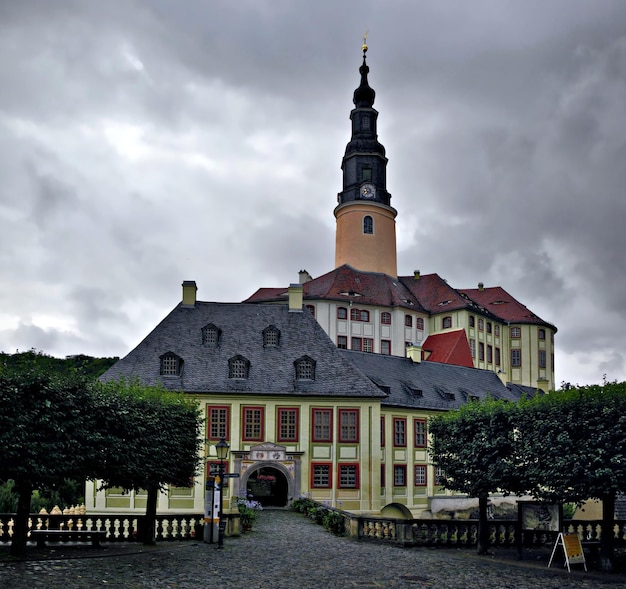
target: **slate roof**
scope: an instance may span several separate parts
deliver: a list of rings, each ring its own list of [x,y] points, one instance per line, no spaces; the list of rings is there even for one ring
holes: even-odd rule
[[[139,345],[101,376],[102,381],[116,380],[121,377],[137,377],[146,384],[163,384],[167,389],[196,393],[222,393],[235,392],[278,395],[298,395],[379,398],[383,395],[379,389],[342,355],[314,318],[308,312],[289,312],[287,305],[270,305],[198,302],[192,307],[179,304],[165,317]],[[182,376],[160,376],[160,357],[169,352],[177,355],[184,360]],[[229,379],[229,359],[240,354],[250,361],[249,379]],[[315,361],[315,380],[296,380],[294,361],[306,355]],[[212,347],[202,343],[202,328],[212,323],[222,331],[219,346]],[[262,332],[271,324],[280,330],[280,345],[264,347]]]
[[[302,285],[304,300],[333,300],[347,303],[404,308],[433,315],[461,309],[465,309],[502,322],[542,324],[556,330],[554,326],[540,318],[500,287],[493,287],[481,289],[455,289],[437,274],[393,277],[382,273],[360,271],[348,265],[343,265]],[[260,288],[243,302],[250,303],[278,302],[287,300],[287,288]]]
[[[382,401],[383,407],[418,408],[432,410],[447,410],[456,409],[474,397],[481,399],[489,397],[516,402],[523,396],[519,390],[512,390],[503,384],[497,375],[491,371],[426,361],[415,363],[408,358],[344,350],[339,351],[354,364],[387,394]]]
[[[465,330],[460,329],[438,334],[430,335],[427,337],[422,346],[423,350],[431,353],[426,359],[431,362],[437,362],[451,364],[473,368],[473,361]]]

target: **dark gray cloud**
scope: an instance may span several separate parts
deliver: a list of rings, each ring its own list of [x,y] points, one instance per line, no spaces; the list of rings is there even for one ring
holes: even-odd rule
[[[196,279],[202,300],[243,300],[260,286],[282,286],[295,280],[301,267],[318,276],[334,264],[334,208],[341,185],[340,161],[348,138],[352,92],[358,83],[361,35],[370,29],[370,81],[377,92],[380,137],[390,157],[388,183],[398,215],[399,272],[438,272],[454,286],[501,285],[557,328],[557,381],[598,382],[602,377],[626,379],[625,242],[621,225],[625,217],[626,95],[626,7],[622,0],[478,1],[470,3],[354,0],[307,3],[284,0],[201,1],[135,0],[26,0],[0,4],[0,77],[0,139],[0,350],[38,348],[50,353],[126,354],[179,299],[182,280]]]

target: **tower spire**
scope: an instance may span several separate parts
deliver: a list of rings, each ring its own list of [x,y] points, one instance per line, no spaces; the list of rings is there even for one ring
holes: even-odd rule
[[[368,83],[369,68],[366,61],[366,54],[368,49],[366,32],[362,42],[363,62],[359,69],[361,80],[353,95],[354,107],[350,114],[352,125],[351,139],[347,145],[342,162],[343,178],[343,189],[338,195],[338,204],[334,212],[337,221],[335,262],[337,266],[348,264],[360,270],[380,272],[397,277],[396,258],[395,225],[396,211],[390,205],[391,196],[386,188],[386,170],[387,160],[384,146],[378,141],[377,130],[378,113],[373,107],[375,93]]]

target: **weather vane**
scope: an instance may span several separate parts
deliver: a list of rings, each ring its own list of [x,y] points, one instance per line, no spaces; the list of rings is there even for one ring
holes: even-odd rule
[[[368,48],[368,46],[366,42],[367,40],[368,31],[366,31],[363,36],[362,50],[364,54],[367,52]]]

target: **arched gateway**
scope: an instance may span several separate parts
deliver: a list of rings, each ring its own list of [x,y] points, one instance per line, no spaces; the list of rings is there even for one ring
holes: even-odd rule
[[[265,506],[288,506],[292,500],[301,494],[300,480],[301,476],[301,458],[304,452],[287,452],[286,447],[270,442],[252,446],[249,451],[233,451],[232,455],[234,459],[234,472],[239,473],[241,477],[233,479],[233,495],[241,497],[251,496]]]

